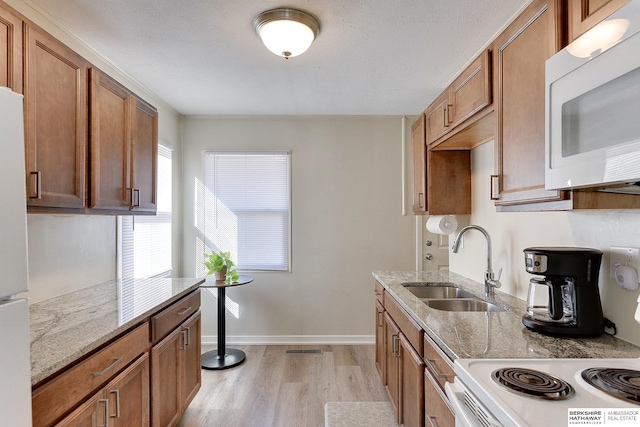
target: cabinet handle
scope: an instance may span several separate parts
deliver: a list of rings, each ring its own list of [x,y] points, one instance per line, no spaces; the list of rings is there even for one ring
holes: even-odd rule
[[[32,176],[36,175],[35,176],[35,196],[30,196],[30,198],[35,199],[41,199],[42,197],[42,175],[41,171],[37,171],[33,172],[33,171],[29,173]]]
[[[98,403],[104,403],[105,407],[104,414],[104,425],[100,426],[101,427],[108,427],[109,425],[109,400],[107,399],[99,399]]]
[[[185,338],[186,336],[186,341],[185,345],[188,346],[190,345],[190,327],[184,327],[184,331],[186,332]]]
[[[132,206],[133,208],[141,206],[140,205],[140,190],[136,188],[133,188],[132,191]],[[133,203],[134,197],[133,198],[134,194],[138,197],[135,198],[136,199],[136,203],[135,204]]]
[[[439,427],[438,422],[437,424],[437,419],[436,417],[428,416],[427,419],[432,427]]]
[[[381,311],[377,312],[377,325],[378,327],[382,327],[383,325],[383,313],[384,312]]]
[[[185,348],[187,344],[187,340],[186,336],[187,331],[185,330],[181,330],[180,332],[183,336],[183,340],[182,344],[180,348],[180,350],[185,350]]]
[[[493,200],[499,200],[500,198],[499,193],[500,195],[499,180],[499,175],[491,175],[490,180],[490,186],[491,184],[490,192],[490,199]],[[496,189],[497,188],[497,191],[495,191]],[[496,185],[497,182],[497,186]]]
[[[95,372],[93,373],[94,377],[102,376],[103,375],[107,372],[115,367],[122,359],[123,358],[116,358],[118,359],[114,359],[114,362],[103,370],[99,372]]]
[[[109,392],[111,393],[109,394],[115,394],[116,398],[115,413],[115,415],[110,415],[110,417],[120,418],[120,395],[119,390],[113,390]]]
[[[423,193],[419,193],[418,204],[419,208],[424,208],[424,195]]]
[[[435,365],[435,360],[431,359],[425,359],[425,362],[433,375],[438,378],[447,379],[447,375],[444,374],[439,371]]]
[[[182,316],[183,315],[192,309],[192,307],[190,306],[188,307],[187,307],[183,309],[179,312],[177,314],[178,316]]]
[[[392,352],[394,356],[394,357],[398,358],[400,357],[399,353],[398,344],[399,340],[399,336],[395,334],[393,335],[392,336]]]

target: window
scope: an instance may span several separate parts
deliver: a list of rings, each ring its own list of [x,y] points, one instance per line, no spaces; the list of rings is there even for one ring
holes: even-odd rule
[[[169,276],[172,269],[172,153],[171,149],[159,143],[158,150],[157,212],[155,216],[149,215],[121,216],[119,221],[121,238],[120,243],[119,277],[124,279],[143,278],[158,276]]]
[[[240,270],[290,271],[290,152],[204,152],[203,157],[203,185],[198,189],[196,215],[197,226],[200,230],[200,244],[196,249],[200,254],[214,250],[230,251],[234,261]],[[201,254],[197,259],[201,272]]]

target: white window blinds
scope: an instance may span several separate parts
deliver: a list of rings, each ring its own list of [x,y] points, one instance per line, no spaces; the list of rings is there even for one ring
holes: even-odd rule
[[[203,186],[200,198],[198,217],[202,224],[204,252],[214,250],[230,251],[239,270],[268,270],[289,271],[290,264],[290,152],[205,152],[203,162]]]
[[[170,276],[172,266],[172,153],[170,148],[159,144],[158,151],[157,212],[155,216],[151,215],[121,216],[120,225],[121,235],[120,244],[120,268],[119,277],[124,279],[141,278],[156,276]]]

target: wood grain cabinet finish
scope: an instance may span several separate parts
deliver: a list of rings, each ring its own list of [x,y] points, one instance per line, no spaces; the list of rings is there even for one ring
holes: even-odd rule
[[[199,311],[168,335],[151,349],[152,376],[151,380],[152,388],[151,402],[152,410],[152,427],[164,427],[175,426],[200,387],[201,383],[200,371],[201,367],[200,350],[200,313]]]
[[[442,94],[438,96],[426,110],[426,139],[429,150],[441,145],[440,149],[471,149],[493,136],[493,130],[490,125],[494,123],[488,115],[492,109],[487,109],[492,103],[491,53],[488,49],[472,61]]]
[[[22,57],[23,35],[23,21],[2,3],[0,3],[0,86],[9,87],[15,92],[19,93],[23,93],[23,64]]]
[[[433,215],[450,214],[471,214],[471,173],[470,150],[446,150],[440,151],[426,150],[426,136],[425,131],[426,115],[422,114],[412,125],[412,139],[414,170],[413,212],[418,215],[429,214]]]
[[[91,397],[88,401],[84,403],[58,423],[57,422],[56,427],[95,427],[99,425],[106,426],[107,420],[108,400],[103,398],[103,393],[100,392]]]
[[[391,405],[397,420],[400,419],[400,374],[399,351],[399,342],[400,330],[389,314],[385,311],[384,315],[385,321],[385,331],[384,335],[386,356],[385,358],[386,366],[385,365],[386,379],[385,388],[387,392],[389,399]]]
[[[136,212],[144,212],[155,213],[157,208],[157,194],[156,183],[157,179],[158,127],[158,114],[156,109],[141,99],[134,97],[132,110],[133,114],[132,121],[131,166],[132,210]]]
[[[27,188],[27,207],[61,208],[83,210],[85,206],[85,167],[87,124],[87,78],[88,62],[73,51],[47,33],[32,25],[27,25],[25,40],[25,80],[24,84],[25,104],[25,129]]]
[[[629,2],[629,0],[568,0],[568,18],[569,42],[573,41],[581,35],[610,15]]]
[[[419,118],[412,124],[411,136],[412,140],[413,172],[413,212],[416,214],[425,214],[427,210],[426,165],[427,167],[426,149],[425,136],[426,138],[425,128],[426,118],[425,114],[421,114]]]
[[[93,391],[102,387],[122,369],[148,350],[149,346],[149,324],[145,322],[83,361],[34,390],[32,397],[33,425],[39,427],[52,425]]]
[[[375,350],[375,365],[379,375],[384,385],[386,385],[386,359],[387,355],[385,343],[385,331],[384,308],[380,301],[376,300],[375,304],[376,316]]]
[[[401,416],[399,423],[406,427],[420,427],[424,426],[425,413],[424,408],[424,379],[423,375],[424,369],[424,364],[422,358],[412,346],[412,345],[401,332],[399,342],[400,376],[400,398]]]
[[[453,382],[455,377],[453,365],[450,360],[430,338],[429,338],[425,332],[424,337],[424,394],[425,426],[453,427],[455,423],[455,419],[444,389],[445,382]]]
[[[545,117],[545,61],[559,50],[563,44],[562,19],[562,0],[534,0],[494,42],[493,47],[495,109],[496,117],[495,148],[498,186],[491,182],[492,196],[497,206],[556,201],[567,198],[566,191],[544,190]]]

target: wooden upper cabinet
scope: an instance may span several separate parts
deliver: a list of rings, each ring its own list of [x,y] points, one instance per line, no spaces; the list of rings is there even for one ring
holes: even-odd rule
[[[498,188],[492,183],[492,198],[496,199],[496,206],[561,200],[566,197],[565,192],[544,190],[545,122],[545,61],[559,50],[563,45],[561,0],[535,0],[525,10],[494,42],[493,46],[495,111],[496,117],[495,147]]]
[[[629,0],[568,0],[568,18],[569,42],[574,40],[607,17],[629,2]]]
[[[413,212],[416,214],[426,214],[426,200],[427,196],[426,191],[426,153],[425,130],[425,115],[423,114],[413,123],[411,132],[412,142],[412,150],[414,170],[413,168]]]
[[[157,175],[158,139],[157,135],[158,123],[158,114],[155,108],[137,97],[132,97],[132,127],[131,150],[131,186],[132,208],[134,212],[156,212],[157,206],[157,191],[156,187]]]
[[[487,50],[477,57],[454,81],[426,110],[426,117],[427,143],[430,149],[442,145],[441,149],[470,149],[484,142],[493,135],[493,122],[488,123],[492,126],[476,125],[476,122],[484,118],[487,114],[478,114],[492,104],[491,73],[491,52]],[[453,141],[448,140],[456,135]]]
[[[0,4],[0,86],[9,87],[15,92],[19,93],[23,93],[23,63],[22,59],[23,27],[23,21],[1,3]]]
[[[85,166],[87,121],[87,100],[86,93],[88,64],[86,60],[45,32],[34,26],[26,26],[25,61],[25,126],[27,197],[27,207],[82,209],[85,207]]]
[[[129,167],[132,112],[131,93],[121,85],[93,67],[90,71],[90,104],[91,108],[90,119],[90,176],[89,207],[95,209],[120,210],[129,210],[131,201],[129,188],[130,174]]]
[[[456,79],[451,86],[450,95],[452,110],[450,113],[451,123],[451,127],[455,127],[485,107],[491,104],[492,100],[491,83],[491,75],[490,52],[487,50],[475,59]]]

